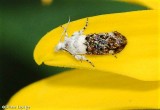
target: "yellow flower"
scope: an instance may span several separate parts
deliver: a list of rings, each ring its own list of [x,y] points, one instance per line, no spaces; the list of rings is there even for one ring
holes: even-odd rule
[[[24,106],[24,105],[28,106],[29,110],[97,110],[124,109],[151,109],[160,107],[159,98],[159,94],[158,92],[160,89],[158,82],[154,81],[153,82],[147,81],[143,81],[132,78],[114,74],[110,73],[96,71],[82,70],[73,70],[62,73],[55,76],[50,77],[37,82],[30,85],[20,91],[14,96],[7,105],[17,105]],[[11,110],[10,108],[5,110]]]
[[[60,39],[60,36],[63,30],[61,27],[54,29],[45,35],[39,42],[36,47],[34,51],[34,58],[38,65],[44,62],[45,64],[53,66],[69,67],[76,68],[97,70],[125,75],[142,80],[148,80],[152,81],[160,79],[159,71],[160,65],[160,58],[159,54],[160,50],[160,36],[159,32],[160,32],[159,24],[160,20],[159,15],[160,15],[159,11],[155,10],[146,10],[144,11],[138,11],[122,13],[102,15],[93,17],[89,17],[89,25],[86,30],[84,34],[95,33],[106,32],[117,31],[121,33],[127,37],[128,43],[124,49],[117,55],[117,59],[111,55],[86,55],[87,58],[93,62],[95,66],[94,68],[86,62],[82,62],[75,60],[75,58],[66,52],[62,51],[60,52],[56,52],[54,50]],[[84,25],[87,18],[75,21],[74,21],[69,24],[68,32],[70,36],[74,31],[80,30]]]
[[[120,0],[120,1],[132,3],[143,5],[149,7],[147,8],[156,9],[160,9],[160,0]]]
[[[55,46],[59,43],[60,36],[63,30],[61,27],[54,29],[45,35],[39,42],[36,47],[34,51],[34,58],[38,65],[44,63],[51,66],[55,66],[77,68],[79,69],[74,70],[70,70],[32,84],[29,86],[23,89],[14,96],[11,99],[7,105],[12,105],[29,106],[31,110],[85,110],[118,109],[155,109],[160,108],[160,87],[159,83],[160,75],[160,55],[160,14],[158,10],[147,10],[143,11],[139,11],[102,15],[93,17],[89,17],[89,25],[84,34],[104,32],[118,31],[127,37],[128,43],[123,51],[117,54],[117,58],[111,55],[98,55],[96,56],[86,55],[87,58],[93,62],[95,66],[94,68],[86,62],[81,62],[74,59],[71,55],[64,51],[58,52],[54,52]],[[68,32],[70,36],[74,31],[80,30],[84,26],[86,18],[80,20],[74,21],[69,24]],[[5,110],[11,110],[10,108]]]

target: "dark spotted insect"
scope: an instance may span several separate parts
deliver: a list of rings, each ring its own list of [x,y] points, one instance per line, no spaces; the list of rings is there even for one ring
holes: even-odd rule
[[[70,38],[67,33],[67,28],[70,21],[70,18],[67,25],[65,29],[62,25],[62,27],[64,30],[64,31],[61,37],[64,35],[64,41],[61,41],[61,39],[60,40],[56,47],[56,51],[63,50],[67,51],[68,52],[72,55],[78,60],[83,61],[83,60],[89,62],[94,68],[94,64],[85,57],[84,55],[103,55],[110,54],[114,55],[122,51],[126,45],[127,44],[127,40],[125,36],[120,33],[116,31],[105,33],[97,33],[85,35],[83,33],[86,28],[88,25],[88,19],[87,17],[86,24],[82,30],[74,32],[72,36]]]

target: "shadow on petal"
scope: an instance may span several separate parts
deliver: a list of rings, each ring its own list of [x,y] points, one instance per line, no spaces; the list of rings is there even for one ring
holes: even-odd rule
[[[122,109],[133,109],[156,108],[160,108],[159,99],[159,95],[160,87],[158,81],[142,81],[128,77],[115,74],[111,73],[104,73],[99,71],[81,70],[71,70],[73,71],[68,71],[42,80],[32,84],[23,89],[13,96],[8,104],[9,105],[27,105],[31,106],[32,110],[39,110],[39,108],[44,108],[48,110],[89,110]]]
[[[134,91],[143,91],[155,89],[159,88],[159,81],[144,81],[129,77],[112,73],[100,72],[101,71],[83,70],[75,70],[67,72],[66,72],[56,75],[53,77],[47,78],[49,79],[45,82],[52,86],[66,86],[81,87],[88,88],[111,89],[131,90]]]

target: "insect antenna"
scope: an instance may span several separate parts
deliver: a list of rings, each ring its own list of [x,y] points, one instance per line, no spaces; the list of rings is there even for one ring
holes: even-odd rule
[[[78,32],[82,34],[83,34],[83,33],[87,27],[88,25],[88,17],[87,17],[85,26]]]
[[[65,37],[68,37],[67,30],[68,26],[70,22],[70,17],[69,15],[69,19],[66,27],[63,27],[61,24],[61,26],[64,30],[61,35],[60,37],[60,41],[59,42],[63,41],[62,40],[63,35],[65,34]]]

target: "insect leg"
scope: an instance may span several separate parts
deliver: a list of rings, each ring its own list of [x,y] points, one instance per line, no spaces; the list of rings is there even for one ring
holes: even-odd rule
[[[117,57],[115,53],[114,50],[109,50],[109,54],[113,55],[116,59]]]
[[[117,57],[115,54],[112,54],[116,59]]]
[[[94,67],[95,67],[93,63],[84,56],[82,55],[77,55],[79,54],[76,55],[72,53],[65,48],[62,49],[69,53],[73,56],[78,60],[83,61],[83,60],[88,62],[89,63]]]
[[[78,60],[83,61],[83,60],[88,62],[89,63],[94,67],[95,67],[93,63],[84,56],[82,55],[75,55],[74,57]]]
[[[65,48],[62,49],[74,56],[74,54],[73,54]]]

